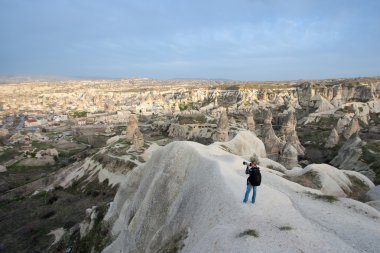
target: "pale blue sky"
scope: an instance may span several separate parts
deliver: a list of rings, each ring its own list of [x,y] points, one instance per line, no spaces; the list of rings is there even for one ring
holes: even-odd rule
[[[0,0],[0,74],[17,74],[123,78],[134,77],[145,77],[165,79],[180,78],[220,78],[240,80],[266,80],[317,79],[341,77],[380,76],[380,0],[288,0],[92,0]]]

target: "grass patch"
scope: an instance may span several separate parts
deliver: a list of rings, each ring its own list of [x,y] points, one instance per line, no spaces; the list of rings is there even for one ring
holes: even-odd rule
[[[50,165],[36,166],[32,166],[18,165],[18,163],[15,165],[13,165],[7,169],[11,172],[19,173],[30,172],[36,172],[34,173],[41,172],[52,172],[54,167],[55,166]]]
[[[12,159],[16,156],[20,154],[19,150],[16,148],[9,148],[11,149],[7,149],[0,154],[0,163],[3,163],[8,161]]]
[[[178,122],[180,125],[189,124],[204,124],[208,121],[207,120],[205,116],[206,115],[200,114],[195,114],[191,115],[179,115],[178,118]]]
[[[90,145],[94,148],[98,148],[103,147],[106,145],[106,141],[110,138],[109,137],[101,135],[81,135],[76,138],[77,141],[82,143]]]
[[[79,189],[71,192],[67,189],[63,189],[58,187],[53,191],[40,193],[29,197],[16,196],[0,201],[0,210],[2,217],[0,236],[1,245],[2,249],[7,249],[3,252],[18,252],[22,253],[31,252],[66,252],[66,249],[71,248],[76,252],[100,252],[110,241],[108,235],[108,229],[103,226],[101,222],[108,207],[108,203],[112,200],[116,190],[115,188],[108,188],[107,194],[87,194],[92,190],[97,190],[106,186],[94,181],[89,189],[83,192]],[[76,225],[85,218],[85,210],[95,205],[98,206],[98,214],[93,231],[90,231],[88,237],[84,237],[82,242],[79,241],[79,230]],[[73,236],[75,240],[70,240],[70,233],[67,233],[60,242],[50,248],[53,238],[52,236],[46,236],[50,231],[63,226],[68,231],[72,231],[75,235]],[[78,249],[80,244],[85,244],[90,247]],[[94,247],[94,251],[90,250]]]
[[[258,231],[257,231],[254,229],[250,229],[246,230],[239,234],[238,237],[248,236],[259,237],[259,235]]]
[[[51,143],[43,142],[38,142],[40,141],[33,140],[32,143],[31,142],[33,148],[38,148],[36,149],[42,150],[50,148],[54,148],[54,147]]]
[[[189,110],[193,110],[197,109],[197,105],[195,103],[191,102],[185,103],[187,102],[181,102],[180,101],[179,106],[180,111]]]
[[[308,195],[309,195],[315,199],[324,201],[329,203],[333,203],[339,200],[337,197],[330,195],[320,195],[312,193],[308,193]]]
[[[380,184],[380,140],[370,140],[362,149],[362,155],[360,158],[360,160],[369,165],[370,169],[372,169],[375,173],[376,174],[374,182],[376,186],[377,185]]]
[[[111,242],[111,237],[108,232],[109,230],[108,225],[103,223],[102,221],[106,213],[107,209],[106,204],[96,208],[97,217],[94,222],[94,226],[90,232],[81,239],[79,229],[75,230],[74,232],[67,241],[63,241],[58,245],[56,250],[61,250],[64,246],[68,244],[68,245],[72,244],[72,252],[84,252],[82,253],[91,252],[101,252],[105,247],[105,246]]]
[[[336,111],[340,111],[344,113],[355,113],[355,111],[353,107],[353,105],[349,105],[351,106],[345,106],[342,108],[340,108]]]
[[[321,189],[322,187],[322,186],[318,173],[314,171],[310,171],[300,176],[295,176],[291,177],[289,176],[285,176],[283,177],[291,181],[310,188],[315,189]]]
[[[317,130],[317,131],[307,129],[309,130],[301,131],[303,130],[297,132],[300,142],[303,143],[309,141],[316,144],[321,143],[324,145],[330,134],[331,130]],[[336,125],[336,120],[334,120],[334,121]]]
[[[292,227],[288,226],[283,226],[279,227],[279,230],[282,231],[288,231],[294,229]]]
[[[185,245],[184,246],[184,241],[187,237],[187,232],[185,231],[183,231],[175,235],[165,243],[164,244],[157,252],[158,253],[175,253],[180,252]]]
[[[359,201],[364,202],[368,201],[366,195],[366,191],[367,193],[370,189],[363,181],[358,178],[354,176],[347,175],[349,178],[352,184],[351,188],[351,192],[346,192],[347,196],[354,199]]]
[[[232,150],[226,146],[222,144],[219,146],[224,150],[230,153],[232,153]]]

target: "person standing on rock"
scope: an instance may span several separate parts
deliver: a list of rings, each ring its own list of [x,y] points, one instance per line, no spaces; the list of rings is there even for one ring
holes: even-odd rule
[[[247,185],[245,195],[243,202],[246,203],[247,203],[251,189],[253,189],[252,202],[252,204],[255,203],[256,195],[256,189],[261,183],[261,175],[259,167],[257,166],[255,162],[252,162],[248,164],[245,162],[242,163],[246,165],[247,165],[245,173],[249,175],[249,176],[247,179]]]

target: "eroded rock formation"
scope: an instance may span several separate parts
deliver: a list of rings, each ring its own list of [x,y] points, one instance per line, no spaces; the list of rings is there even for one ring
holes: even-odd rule
[[[289,142],[287,142],[284,147],[281,154],[279,161],[282,165],[284,165],[287,169],[291,169],[294,167],[298,166],[298,152],[296,148]]]
[[[272,124],[272,113],[270,109],[265,109],[264,112],[264,122],[262,130],[262,139],[264,143],[266,150],[268,158],[278,161],[282,151],[283,145],[281,141],[276,135],[273,129]]]
[[[334,128],[333,128],[326,142],[325,147],[328,148],[332,148],[336,146],[338,144],[339,140],[339,135],[336,129]]]
[[[354,133],[344,144],[340,149],[337,156],[330,162],[333,166],[346,170],[351,170],[359,172],[363,174],[372,180],[375,178],[375,172],[370,169],[368,165],[360,161],[363,152],[362,147],[366,144],[359,136],[358,132]]]
[[[247,122],[247,126],[248,130],[252,131],[250,132],[255,132],[255,123],[253,113],[251,112],[252,113],[248,113],[246,117]]]
[[[353,117],[348,126],[343,133],[343,136],[347,139],[348,139],[352,136],[351,135],[359,131],[360,129],[360,127],[359,122],[357,116]]]
[[[281,128],[281,132],[285,137],[286,141],[290,143],[297,151],[299,156],[300,155],[304,155],[305,148],[302,146],[299,140],[296,130],[297,120],[295,114],[293,110],[289,110],[287,115]]]
[[[229,139],[228,133],[229,129],[229,122],[226,110],[222,110],[220,116],[218,123],[218,127],[214,139],[217,141],[228,141]]]
[[[127,142],[128,142],[134,145],[135,148],[137,149],[141,148],[144,144],[144,140],[143,135],[139,129],[138,126],[138,121],[136,115],[131,115],[128,120],[128,125],[125,138]]]

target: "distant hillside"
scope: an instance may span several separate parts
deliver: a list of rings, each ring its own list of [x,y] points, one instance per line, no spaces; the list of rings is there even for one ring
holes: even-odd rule
[[[46,76],[36,75],[38,76],[32,75],[0,75],[0,84],[19,83],[26,83],[41,82],[56,81],[74,79],[79,79],[77,78],[72,78],[61,76]]]

